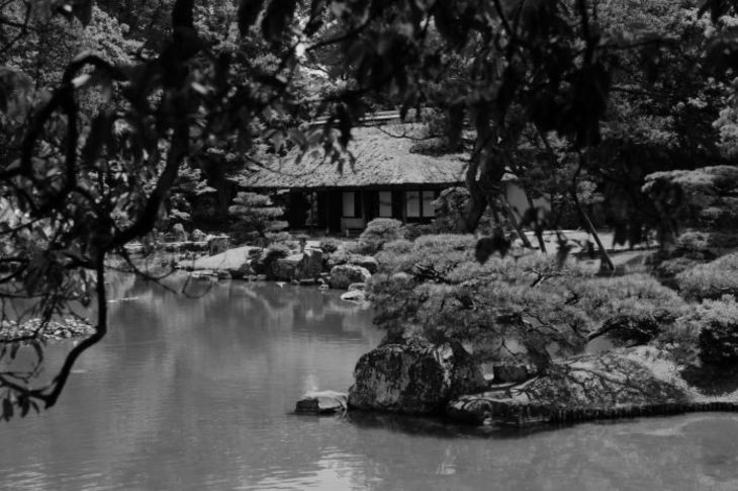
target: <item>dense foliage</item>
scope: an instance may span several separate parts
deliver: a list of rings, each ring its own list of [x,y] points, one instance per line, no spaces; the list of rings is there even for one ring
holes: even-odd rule
[[[455,235],[422,236],[409,247],[404,243],[388,243],[388,250],[378,255],[381,266],[380,273],[372,280],[371,295],[378,312],[375,322],[395,337],[421,336],[437,341],[453,339],[469,343],[479,361],[487,361],[511,358],[532,358],[535,365],[545,365],[550,355],[548,349],[554,345],[560,354],[576,352],[581,348],[592,325],[583,309],[570,305],[570,292],[563,286],[566,278],[581,278],[589,275],[572,264],[559,269],[554,258],[536,254],[519,257],[493,258],[480,267],[474,256],[474,236]]]
[[[112,253],[128,259],[125,245],[165,223],[186,219],[194,212],[185,202],[205,191],[207,182],[220,187],[227,171],[249,172],[260,165],[260,158],[296,149],[319,152],[340,171],[355,160],[344,152],[354,123],[369,109],[397,107],[404,117],[411,108],[431,107],[448,150],[469,149],[466,183],[469,194],[458,228],[472,232],[487,209],[499,224],[505,208],[499,199],[504,172],[514,171],[534,196],[542,193],[560,205],[552,223],[569,208],[587,225],[587,206],[608,203],[612,220],[634,243],[649,224],[663,223],[663,211],[645,201],[639,190],[646,173],[712,164],[734,153],[736,119],[733,71],[738,65],[734,2],[711,0],[698,9],[694,2],[554,0],[357,2],[348,0],[201,2],[190,0],[124,1],[7,0],[0,7],[0,231],[3,235],[0,286],[3,319],[18,320],[10,304],[22,299],[26,313],[46,323],[96,299],[96,333],[75,346],[52,382],[36,386],[34,376],[44,357],[40,344],[34,344],[35,369],[0,371],[4,418],[40,403],[48,407],[56,402],[78,357],[106,334],[105,260]],[[419,305],[449,321],[435,327],[446,336],[452,320],[468,314],[470,326],[494,317],[501,339],[530,322],[566,347],[580,343],[581,313],[567,303],[566,289],[541,292],[563,274],[545,259],[501,259],[474,270],[468,238],[418,242],[402,255],[386,283]],[[15,356],[18,349],[0,352],[0,363]],[[381,244],[402,238],[382,231]],[[404,306],[387,305],[387,319]],[[323,117],[324,125],[302,124]]]
[[[688,298],[700,300],[705,299],[717,299],[725,295],[738,295],[738,253],[726,255],[707,263],[694,266],[676,275],[677,284],[681,293]]]

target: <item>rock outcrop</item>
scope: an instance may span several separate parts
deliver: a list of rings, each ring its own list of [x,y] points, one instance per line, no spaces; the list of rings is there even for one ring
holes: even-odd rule
[[[628,350],[619,350],[598,355],[583,355],[553,364],[545,374],[513,388],[461,396],[448,405],[446,413],[452,419],[480,424],[487,423],[521,426],[542,423],[565,422],[588,419],[609,418],[630,415],[642,415],[661,407],[666,415],[680,408],[686,410],[695,399],[684,382],[679,376],[676,367],[667,355],[651,347],[642,347]]]
[[[331,288],[340,289],[347,289],[352,283],[365,283],[371,278],[371,274],[366,268],[359,266],[347,264],[335,266],[331,269],[329,283]]]
[[[348,403],[350,408],[410,414],[437,414],[442,412],[449,401],[454,397],[483,390],[486,386],[481,371],[461,345],[455,342],[433,345],[426,342],[414,341],[406,344],[386,344],[362,356],[357,363],[354,374],[355,382],[349,391]]]

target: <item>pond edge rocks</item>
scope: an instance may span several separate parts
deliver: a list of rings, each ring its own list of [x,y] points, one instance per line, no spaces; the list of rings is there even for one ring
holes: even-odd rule
[[[419,415],[440,414],[451,399],[462,394],[483,390],[486,386],[480,369],[474,362],[468,352],[457,342],[449,342],[437,345],[419,341],[415,341],[405,344],[389,343],[381,346],[363,355],[357,363],[354,373],[355,382],[349,390],[348,405],[350,409],[371,410]]]
[[[355,382],[348,391],[348,409],[420,416],[439,416],[457,423],[525,428],[538,425],[565,424],[602,419],[668,415],[702,411],[738,411],[738,390],[719,394],[705,394],[686,381],[668,353],[650,346],[617,349],[606,353],[580,355],[557,361],[544,373],[520,384],[485,385],[481,371],[461,345],[453,342],[434,345],[428,342],[414,340],[406,343],[387,343],[363,355],[358,361],[354,372]]]
[[[177,263],[177,268],[189,271],[194,275],[225,279],[230,278],[235,279],[281,281],[305,285],[325,284],[334,289],[351,290],[351,285],[366,284],[379,267],[375,257],[355,254],[347,254],[342,251],[331,254],[324,251],[316,245],[310,245],[299,251],[285,249],[276,254],[268,249],[252,246],[243,246],[229,249],[218,254],[191,260],[182,260]],[[363,301],[358,294],[352,294],[348,301]]]

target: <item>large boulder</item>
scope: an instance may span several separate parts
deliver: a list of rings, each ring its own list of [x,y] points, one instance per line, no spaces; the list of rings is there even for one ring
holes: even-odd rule
[[[434,345],[423,342],[414,341],[406,344],[386,344],[362,356],[357,363],[354,374],[356,383],[350,388],[348,403],[350,408],[412,414],[439,414],[451,399],[460,395],[477,392],[485,389],[486,385],[480,369],[460,344],[456,342],[448,342],[441,345]]]
[[[371,277],[371,273],[366,268],[359,266],[347,264],[334,266],[330,271],[330,281],[329,281],[331,288],[340,289],[347,289],[352,283],[367,282]]]

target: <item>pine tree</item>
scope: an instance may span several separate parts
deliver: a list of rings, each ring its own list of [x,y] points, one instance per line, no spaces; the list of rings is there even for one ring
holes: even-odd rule
[[[234,228],[238,240],[258,237],[266,239],[267,233],[280,231],[288,226],[287,221],[279,220],[284,214],[284,209],[276,205],[269,196],[251,192],[241,192],[233,199],[234,204],[229,207],[229,213],[238,220]]]

